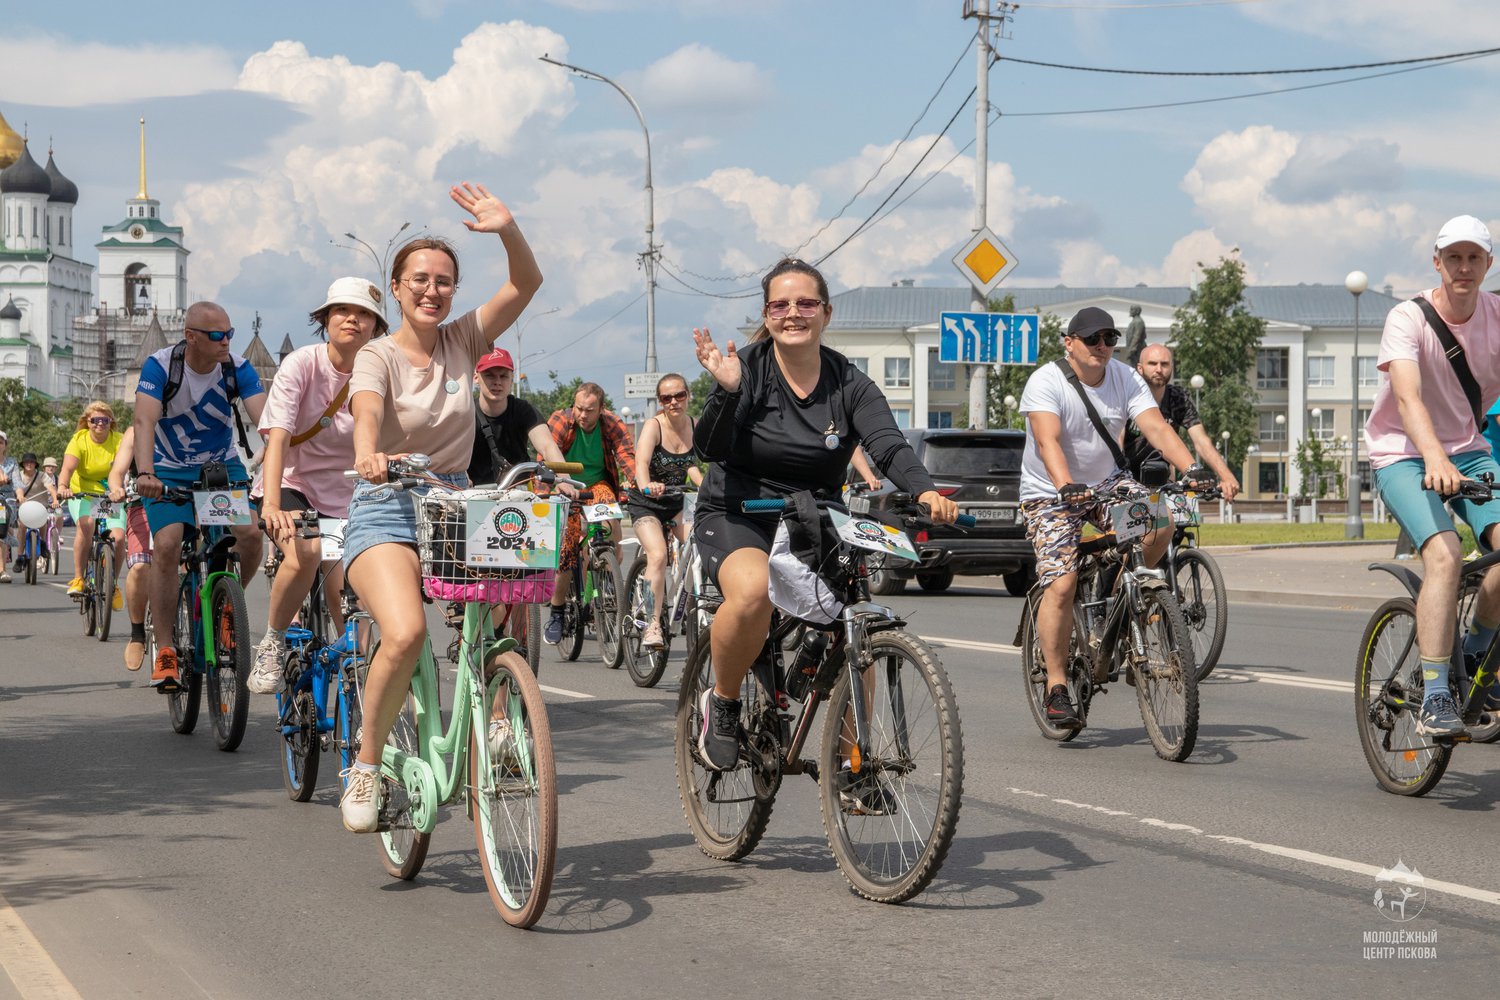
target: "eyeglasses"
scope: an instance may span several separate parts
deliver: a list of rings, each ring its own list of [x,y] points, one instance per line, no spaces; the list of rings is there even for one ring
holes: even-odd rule
[[[89,418],[88,423],[95,426],[109,426],[114,424],[115,422],[113,418],[105,417],[92,417],[94,418]]]
[[[665,405],[675,402],[685,402],[689,395],[689,391],[685,389],[676,393],[668,394],[658,394],[658,400],[661,405]]]
[[[233,326],[223,330],[208,330],[196,328],[186,328],[186,329],[199,333],[208,338],[212,342],[217,343],[232,339],[235,333]]]
[[[454,296],[458,284],[450,279],[443,277],[431,279],[426,276],[418,276],[401,280],[415,296],[425,295],[431,285],[437,295],[444,298]]]
[[[786,318],[794,307],[797,314],[803,317],[810,317],[815,315],[824,304],[822,300],[813,298],[800,298],[792,302],[785,300],[776,300],[768,301],[765,305],[765,313],[768,318],[777,319]]]
[[[1112,348],[1118,344],[1121,335],[1116,331],[1102,331],[1075,337],[1087,347],[1092,348],[1098,346],[1102,338],[1105,345]]]

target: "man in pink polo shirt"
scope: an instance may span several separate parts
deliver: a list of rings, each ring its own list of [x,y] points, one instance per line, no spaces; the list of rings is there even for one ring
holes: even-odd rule
[[[1454,637],[1454,614],[1462,555],[1458,534],[1439,494],[1456,494],[1462,482],[1490,471],[1500,480],[1500,471],[1465,391],[1420,300],[1425,299],[1462,349],[1479,390],[1478,413],[1486,413],[1500,398],[1500,298],[1482,291],[1481,284],[1493,261],[1489,228],[1471,215],[1450,219],[1437,234],[1432,261],[1441,285],[1393,308],[1386,319],[1377,364],[1383,376],[1364,432],[1376,483],[1384,502],[1420,552],[1425,572],[1416,608],[1416,632],[1424,685],[1423,704],[1416,723],[1419,734],[1453,738],[1466,731],[1449,688],[1449,669]],[[1473,626],[1464,641],[1465,654],[1483,653],[1500,623],[1500,574],[1486,574],[1476,602]],[[1481,505],[1457,498],[1452,504],[1486,551],[1496,546],[1495,524],[1500,522],[1500,502]],[[1490,698],[1500,707],[1500,692],[1492,688]]]

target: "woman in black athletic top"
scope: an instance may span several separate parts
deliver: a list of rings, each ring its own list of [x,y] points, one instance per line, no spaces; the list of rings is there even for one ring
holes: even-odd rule
[[[929,506],[934,522],[953,523],[959,508],[936,491],[931,478],[902,435],[879,388],[841,354],[821,344],[821,334],[832,315],[826,281],[816,269],[800,260],[784,259],[763,278],[763,323],[739,354],[730,340],[722,353],[707,330],[694,330],[697,358],[717,382],[693,431],[698,455],[711,463],[695,511],[695,537],[707,568],[723,596],[711,633],[715,683],[702,708],[705,723],[699,746],[710,767],[732,769],[738,757],[739,686],[767,636],[772,609],[768,592],[768,559],[776,519],[740,513],[741,501],[807,490],[835,499],[856,444],[901,488]]]

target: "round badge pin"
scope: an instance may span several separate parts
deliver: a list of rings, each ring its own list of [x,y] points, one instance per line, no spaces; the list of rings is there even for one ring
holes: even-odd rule
[[[825,447],[829,450],[835,450],[839,447],[840,441],[839,435],[832,433],[828,433],[824,439]]]
[[[325,429],[329,427],[333,422],[331,418],[327,416],[325,416],[319,419],[319,426]]]
[[[460,389],[460,385],[458,381],[450,379],[446,383],[445,388],[448,394],[454,394],[458,393]]]

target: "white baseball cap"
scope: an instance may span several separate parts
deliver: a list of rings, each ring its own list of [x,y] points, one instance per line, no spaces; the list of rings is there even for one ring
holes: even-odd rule
[[[1490,232],[1486,225],[1478,219],[1470,215],[1461,215],[1451,219],[1441,228],[1435,242],[1435,251],[1440,251],[1451,245],[1463,242],[1478,244],[1488,255],[1494,251]]]

